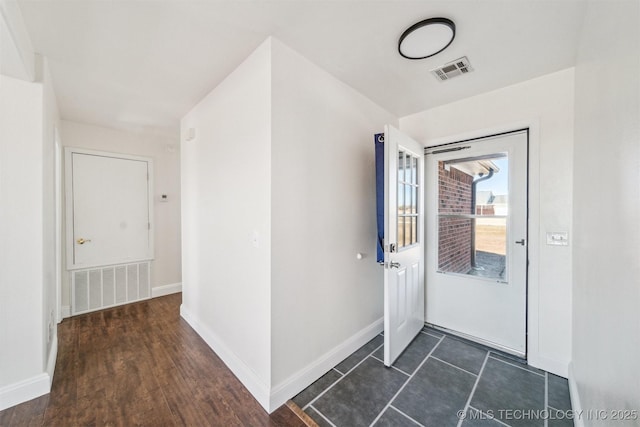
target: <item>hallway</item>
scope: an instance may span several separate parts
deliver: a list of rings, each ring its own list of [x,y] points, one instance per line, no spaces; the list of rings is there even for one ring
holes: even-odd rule
[[[51,393],[0,412],[0,426],[63,426],[110,425],[131,426],[136,425],[159,426],[305,426],[298,417],[284,405],[269,416],[246,389],[199,336],[179,316],[181,293],[158,298],[66,319],[58,326],[59,348],[55,374]]]

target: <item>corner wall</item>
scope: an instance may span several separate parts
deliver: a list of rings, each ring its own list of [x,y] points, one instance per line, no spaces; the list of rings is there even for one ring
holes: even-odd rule
[[[528,355],[530,364],[566,377],[571,354],[571,331],[572,235],[568,247],[546,245],[546,232],[570,231],[572,223],[572,176],[574,69],[569,69],[405,117],[400,119],[400,130],[427,146],[531,126],[529,166],[529,215],[530,221],[528,250],[529,254],[528,300],[529,304],[528,323]]]
[[[42,100],[43,92],[42,85],[26,82],[0,75],[0,207],[0,340],[2,347],[0,354],[0,410],[45,393],[47,379],[43,379],[43,357],[45,350],[43,343],[43,205]],[[29,391],[23,396],[20,390],[35,384],[35,394]]]
[[[385,123],[398,124],[392,115],[271,37],[266,41],[182,120],[183,296],[182,315],[238,377],[265,409],[272,412],[382,330],[382,270],[375,262],[376,244],[374,134],[381,131]],[[356,253],[364,253],[364,259],[356,260]],[[196,137],[189,141],[190,128]]]
[[[280,404],[283,396],[289,398],[332,367],[382,330],[383,304],[383,270],[376,262],[376,227],[374,134],[382,131],[385,124],[397,125],[397,118],[280,42],[273,38],[272,111],[272,199],[271,316],[272,334],[271,362],[274,405]],[[360,260],[356,259],[357,252],[365,256]],[[335,363],[327,365],[333,356]]]
[[[58,270],[56,260],[57,245],[56,202],[56,189],[55,150],[56,130],[59,126],[59,114],[56,96],[53,87],[53,83],[46,58],[37,55],[36,60],[40,76],[38,78],[42,85],[42,151],[43,241],[43,251],[42,255],[43,265],[43,350],[44,370],[53,378],[57,353],[57,291],[57,279]]]
[[[36,82],[28,82],[0,75],[0,243],[0,340],[2,347],[0,354],[0,410],[4,409],[45,394],[49,391],[54,372],[57,353],[56,284],[56,248],[54,150],[55,130],[59,120],[56,99],[46,60],[41,57],[36,57]]]
[[[639,29],[640,7],[638,1],[622,1],[612,2],[588,1],[576,69],[574,176],[574,210],[573,321],[572,400],[578,396],[582,410],[638,410],[640,406],[640,309],[640,33]],[[597,425],[595,420],[583,419],[585,425]]]
[[[271,100],[271,68],[270,43],[268,39],[183,118],[181,125],[183,138],[181,142],[183,298],[181,314],[230,368],[262,405],[268,409],[271,375],[270,363],[271,317]],[[188,129],[195,129],[195,138],[187,141]]]
[[[152,296],[158,296],[180,290],[181,280],[180,194],[180,157],[178,136],[156,135],[129,132],[82,123],[62,120],[60,132],[62,143],[65,147],[81,148],[116,153],[153,157],[154,165],[154,251],[155,258],[151,263],[151,276]],[[66,268],[65,251],[63,250],[62,303],[63,307],[70,307],[70,276]],[[62,238],[63,246],[66,239],[65,220],[63,223]],[[168,202],[160,202],[160,194],[168,194]],[[63,202],[63,217],[66,204]]]

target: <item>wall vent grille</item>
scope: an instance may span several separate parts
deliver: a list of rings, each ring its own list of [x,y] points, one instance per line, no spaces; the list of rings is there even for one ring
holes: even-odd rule
[[[438,67],[429,71],[440,81],[445,81],[449,80],[454,77],[469,73],[473,70],[467,57],[465,56]]]
[[[150,262],[141,262],[140,263],[126,264],[104,267],[100,267],[73,271],[71,275],[72,284],[72,315],[80,314],[150,298],[151,294],[150,285]]]

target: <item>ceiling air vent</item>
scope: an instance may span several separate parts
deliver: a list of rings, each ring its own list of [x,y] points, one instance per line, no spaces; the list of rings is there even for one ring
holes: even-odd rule
[[[466,56],[465,56],[438,67],[429,71],[440,81],[446,81],[454,77],[471,72],[473,69],[470,64]]]

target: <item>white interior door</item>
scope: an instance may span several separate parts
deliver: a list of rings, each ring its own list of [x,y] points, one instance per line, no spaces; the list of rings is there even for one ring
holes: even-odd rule
[[[423,199],[422,194],[423,172],[423,147],[391,126],[385,126],[385,187],[384,302],[384,364],[389,367],[411,342],[424,326],[424,319],[423,218]]]
[[[68,223],[68,252],[69,268],[86,268],[104,265],[121,264],[153,258],[153,250],[150,194],[151,159],[84,152],[67,151],[67,183],[71,185],[67,192],[71,197],[67,206]]]
[[[432,148],[427,151],[426,225],[427,229],[426,260],[426,318],[428,323],[445,328],[499,349],[524,357],[526,353],[527,169],[528,136],[526,130],[472,141]]]

